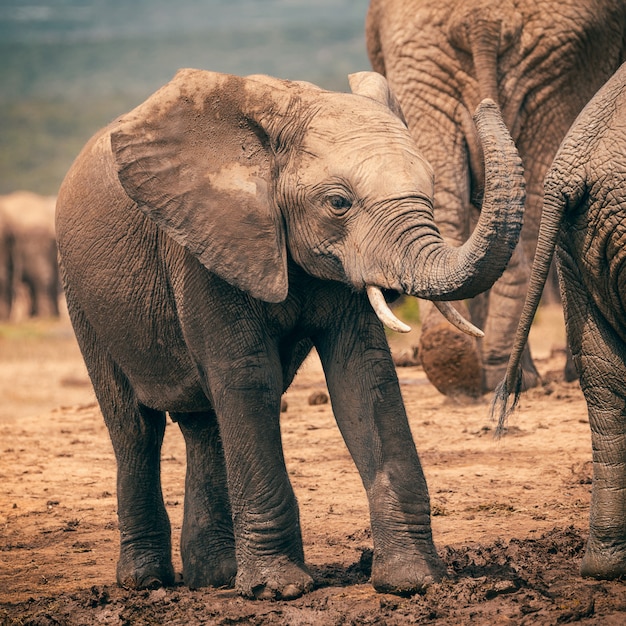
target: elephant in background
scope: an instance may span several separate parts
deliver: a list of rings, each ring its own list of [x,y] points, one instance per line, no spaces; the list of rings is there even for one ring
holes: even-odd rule
[[[13,240],[8,219],[0,212],[0,321],[8,320],[11,312],[13,297]]]
[[[386,76],[399,101],[418,148],[435,169],[435,217],[447,240],[457,245],[465,241],[480,210],[483,193],[484,175],[476,130],[469,113],[487,96],[500,105],[504,120],[518,148],[525,169],[527,200],[522,240],[502,278],[491,289],[488,298],[484,296],[468,303],[472,321],[486,332],[483,341],[460,335],[443,323],[434,310],[425,306],[419,354],[428,378],[443,394],[465,394],[475,396],[493,389],[503,376],[523,303],[536,242],[542,202],[543,179],[559,145],[577,114],[625,59],[626,2],[616,0],[371,0],[366,22],[367,46],[373,69]],[[523,362],[526,387],[537,385],[538,376],[527,347]]]
[[[505,420],[517,403],[521,386],[520,360],[555,250],[568,339],[587,405],[592,438],[593,474],[589,537],[581,568],[582,575],[599,578],[626,577],[626,269],[626,83],[626,63],[616,73],[583,110],[565,138],[546,177],[543,212],[528,294],[518,328],[506,376],[495,394],[493,412],[500,417],[499,432],[503,431]],[[514,394],[511,408],[507,408],[509,395]]]
[[[60,282],[58,268],[55,229],[55,210],[56,198],[43,196],[27,191],[18,191],[0,197],[0,291],[0,319],[6,320],[10,318],[15,302],[16,296],[24,286],[28,296],[28,312],[29,316],[58,317],[59,313]]]
[[[437,300],[453,321],[464,326],[445,300],[470,297],[490,287],[506,266],[520,233],[525,192],[521,163],[495,104],[486,100],[477,108],[477,127],[485,159],[485,200],[477,229],[460,249],[445,244],[432,217],[433,174],[399,115],[398,105],[383,76],[369,71],[350,76],[352,94],[328,92],[310,84],[261,76],[239,77],[198,70],[181,70],[168,85],[90,139],[68,173],[59,192],[56,220],[60,262],[68,309],[116,454],[120,553],[116,579],[124,586],[141,588],[173,583],[169,521],[161,493],[159,460],[167,410],[183,431],[187,450],[187,477],[181,544],[184,582],[191,587],[235,583],[240,594],[252,598],[294,598],[311,589],[313,580],[305,565],[297,504],[284,463],[279,424],[281,398],[308,352],[315,346],[323,365],[336,420],[362,478],[369,502],[374,550],[371,581],[377,590],[403,594],[419,591],[445,573],[432,539],[428,491],[410,429],[381,319],[398,326],[382,294],[387,290]]]

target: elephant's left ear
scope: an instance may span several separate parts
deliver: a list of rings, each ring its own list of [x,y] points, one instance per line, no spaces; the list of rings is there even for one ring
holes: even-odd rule
[[[238,77],[197,70],[181,70],[171,81],[138,107],[117,121],[111,133],[111,145],[121,183],[132,200],[173,239],[194,255],[203,265],[226,281],[257,298],[270,302],[280,302],[286,298],[288,289],[286,246],[282,217],[272,200],[273,157],[270,139],[255,118],[272,105],[259,90],[259,83]]]
[[[368,97],[386,106],[406,125],[406,121],[399,102],[389,86],[386,78],[377,72],[363,71],[364,72],[353,73],[348,76],[351,91],[355,94]]]

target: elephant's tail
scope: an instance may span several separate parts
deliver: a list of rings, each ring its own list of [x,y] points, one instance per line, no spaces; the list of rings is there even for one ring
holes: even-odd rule
[[[448,25],[448,39],[453,47],[471,54],[474,65],[475,76],[478,86],[480,99],[490,98],[499,104],[498,73],[498,59],[509,48],[520,43],[523,21],[521,14],[509,3],[498,0],[485,3],[478,7],[473,3],[462,4],[452,12]]]
[[[520,395],[524,387],[523,374],[521,363],[522,354],[528,339],[529,332],[537,310],[550,268],[563,218],[568,202],[564,193],[560,189],[558,176],[553,176],[553,186],[547,178],[542,217],[537,245],[526,298],[516,333],[505,377],[495,390],[490,410],[491,418],[498,419],[495,435],[499,439],[506,431],[507,418],[517,407]],[[512,393],[513,399],[509,401]]]
[[[501,110],[505,124],[511,133],[513,129],[513,122],[506,113],[501,101],[498,80],[498,66],[500,56],[509,48],[518,44],[522,29],[522,18],[519,12],[508,6],[502,8],[501,1],[495,0],[476,7],[474,3],[459,3],[459,8],[455,7],[449,18],[447,33],[449,43],[454,48],[472,56],[478,101],[486,99],[493,100]],[[465,105],[459,108],[459,121],[467,143],[469,163],[476,189],[483,189],[485,174],[482,153],[475,126],[469,113],[477,104],[465,101]],[[480,203],[479,197],[471,199],[478,207]]]

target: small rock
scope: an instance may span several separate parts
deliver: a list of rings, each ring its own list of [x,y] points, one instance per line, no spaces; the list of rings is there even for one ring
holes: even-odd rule
[[[321,391],[315,391],[310,394],[308,400],[308,404],[312,406],[315,405],[321,405],[329,403],[329,397],[325,392]]]

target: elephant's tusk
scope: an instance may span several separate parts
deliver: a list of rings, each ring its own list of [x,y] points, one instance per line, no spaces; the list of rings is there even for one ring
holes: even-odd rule
[[[471,336],[480,338],[484,337],[484,332],[465,319],[452,305],[450,302],[444,301],[433,301],[433,303],[446,319],[459,330]]]
[[[377,316],[382,323],[390,329],[396,332],[405,333],[409,332],[411,328],[395,316],[387,304],[381,290],[377,287],[369,285],[366,290],[369,300]]]

